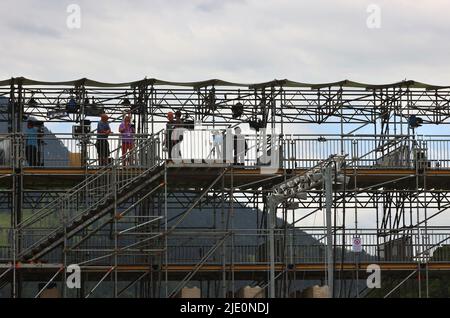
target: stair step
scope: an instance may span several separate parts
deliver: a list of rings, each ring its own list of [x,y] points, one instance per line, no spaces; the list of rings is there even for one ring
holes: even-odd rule
[[[114,199],[112,192],[107,195],[102,196],[94,195],[83,199],[88,200],[82,206],[88,210],[85,213],[75,216],[75,220],[66,228],[70,231],[78,227],[102,211],[114,204]],[[133,181],[127,180],[124,188],[116,194],[118,198],[128,194],[133,191],[138,187],[142,186],[155,171],[157,167],[154,167],[136,177]],[[51,234],[42,242],[35,247],[24,257],[27,259],[32,257],[50,246],[64,236],[64,229],[62,225],[58,232]],[[71,200],[74,195],[68,194],[72,196],[67,197],[67,200]],[[73,214],[76,214],[76,209],[73,209]],[[90,204],[87,202],[93,202]]]

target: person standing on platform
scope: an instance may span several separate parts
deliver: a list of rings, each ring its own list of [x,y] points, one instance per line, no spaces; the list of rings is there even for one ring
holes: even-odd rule
[[[34,126],[34,122],[31,120],[27,120],[27,125],[25,129],[25,151],[27,161],[29,166],[33,167],[37,166],[38,162],[38,151],[37,153],[38,147],[38,128]]]
[[[108,137],[110,133],[111,135],[111,130],[110,126],[108,122],[108,117],[104,112],[101,116],[101,120],[98,122],[97,131],[97,140],[96,145],[99,162],[99,166],[104,166],[108,164],[108,159],[110,151],[109,150],[109,146]]]
[[[184,127],[184,122],[182,118],[181,119],[182,115],[181,111],[177,110],[175,113],[175,116],[174,131],[172,134],[172,144],[173,142],[172,151],[174,146],[175,147],[176,147],[175,151],[175,155],[178,151],[177,158],[178,159],[182,158],[180,146],[181,148],[181,142],[183,141]]]
[[[248,149],[248,146],[244,135],[242,135],[240,126],[235,128],[234,143],[234,164],[237,165],[244,165],[245,163],[245,157],[247,153]]]
[[[175,113],[175,124],[180,127],[183,126],[183,121],[181,117],[182,115],[181,111],[177,110]]]
[[[167,150],[168,154],[168,159],[171,159],[172,150],[173,144],[172,139],[172,135],[175,128],[174,112],[168,112],[167,117],[168,121],[166,124],[166,130],[164,144]]]
[[[125,160],[125,156],[127,152],[129,152],[133,149],[134,145],[134,137],[135,131],[134,127],[131,123],[131,119],[129,115],[125,116],[124,121],[120,124],[119,129],[120,134],[121,132],[121,136],[122,148],[121,146],[122,154],[122,161],[124,166],[131,163],[132,159],[133,158],[127,158],[129,159]]]

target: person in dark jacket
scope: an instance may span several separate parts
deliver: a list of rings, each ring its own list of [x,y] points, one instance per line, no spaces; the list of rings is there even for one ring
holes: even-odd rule
[[[244,165],[245,163],[245,154],[246,156],[248,150],[248,146],[244,135],[241,134],[241,130],[240,126],[235,128],[234,141],[234,164],[237,165]]]
[[[101,114],[101,119],[98,123],[97,130],[97,140],[96,145],[99,162],[99,166],[106,166],[108,163],[108,158],[110,153],[109,148],[108,136],[111,134],[111,129],[108,122],[109,117],[105,114]]]
[[[167,117],[168,121],[166,124],[166,130],[164,144],[168,152],[168,159],[171,159],[173,143],[172,140],[172,135],[175,128],[174,112],[168,112]]]
[[[29,166],[33,167],[38,165],[38,128],[34,126],[34,122],[31,120],[27,120],[27,125],[25,129],[25,151],[27,161]]]

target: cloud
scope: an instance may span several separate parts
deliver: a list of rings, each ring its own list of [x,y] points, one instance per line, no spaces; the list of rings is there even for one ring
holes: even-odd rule
[[[9,26],[9,30],[11,30],[15,33],[22,34],[27,34],[37,36],[38,38],[49,37],[55,39],[61,38],[61,32],[54,28],[43,24],[37,23],[31,23],[23,22],[21,23],[11,23]]]
[[[450,25],[445,12],[450,6],[446,1],[393,1],[322,1],[307,2],[282,0],[272,1],[214,1],[210,0],[184,1],[78,1],[82,11],[82,29],[68,30],[65,23],[67,17],[66,6],[74,1],[18,1],[1,1],[0,10],[7,13],[2,20],[3,38],[1,47],[0,76],[4,78],[22,75],[48,80],[68,79],[86,76],[106,81],[126,81],[148,76],[181,81],[220,77],[239,82],[264,81],[276,78],[287,78],[307,82],[333,81],[346,78],[376,83],[397,81],[406,78],[435,83],[449,83],[450,66],[445,62],[450,45],[446,40]],[[382,29],[371,30],[366,27],[367,5],[373,2],[381,6]]]

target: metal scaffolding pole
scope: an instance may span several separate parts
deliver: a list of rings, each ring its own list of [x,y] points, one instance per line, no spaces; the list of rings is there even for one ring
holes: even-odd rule
[[[327,248],[327,283],[329,290],[329,297],[332,298],[334,297],[334,268],[333,245],[332,217],[332,212],[333,196],[332,191],[333,181],[332,183],[333,170],[331,165],[327,165],[324,170],[324,177],[326,208],[326,226]]]
[[[269,199],[268,202],[268,223],[267,221],[268,226],[269,260],[269,298],[275,298],[275,243],[275,239],[274,235],[276,216],[277,204],[274,200]]]

